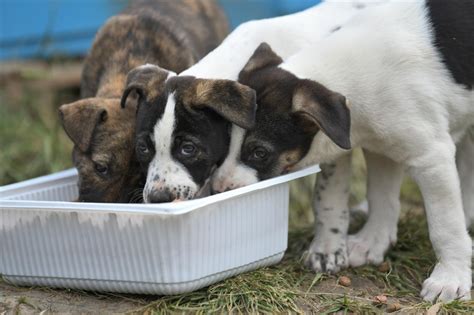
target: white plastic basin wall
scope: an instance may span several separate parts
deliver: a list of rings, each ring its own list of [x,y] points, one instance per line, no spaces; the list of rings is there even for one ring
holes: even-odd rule
[[[0,272],[5,280],[20,285],[41,285],[92,290],[157,294],[173,294],[191,291],[240,273],[280,262],[287,245],[289,194],[289,181],[318,172],[318,165],[306,169],[221,194],[185,202],[148,205],[144,204],[78,203],[69,201],[77,197],[77,174],[75,170],[69,170],[0,188]]]

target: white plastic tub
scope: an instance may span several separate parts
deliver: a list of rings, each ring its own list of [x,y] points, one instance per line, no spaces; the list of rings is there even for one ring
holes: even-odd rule
[[[72,169],[0,188],[0,272],[7,281],[20,285],[34,285],[108,291],[155,294],[173,294],[191,291],[243,272],[280,262],[287,245],[289,194],[289,181],[318,172],[320,167],[315,166],[306,169],[231,191],[200,199],[177,203],[155,204],[106,204],[68,202],[77,197],[77,172]]]

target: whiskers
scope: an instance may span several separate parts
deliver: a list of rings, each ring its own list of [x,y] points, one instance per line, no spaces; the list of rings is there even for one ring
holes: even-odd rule
[[[130,196],[129,203],[143,203],[143,187],[139,187],[141,188],[136,188],[132,190],[129,194]]]

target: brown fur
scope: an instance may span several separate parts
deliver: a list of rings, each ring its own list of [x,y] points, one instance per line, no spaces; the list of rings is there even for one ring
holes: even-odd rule
[[[283,170],[283,173],[289,172],[294,165],[300,161],[303,157],[303,151],[299,148],[295,148],[297,149],[292,149],[282,152],[279,158],[277,169]]]
[[[116,110],[120,107],[118,99],[89,98],[70,104],[61,106],[60,110],[66,131],[73,140],[73,133],[83,130],[85,134],[91,134],[90,130],[93,130],[94,137],[88,140],[86,152],[77,142],[73,151],[73,161],[80,175],[79,188],[79,200],[110,202],[128,202],[127,198],[132,189],[128,183],[137,183],[140,179],[138,167],[133,164],[133,154],[134,136],[135,119],[129,119],[135,117],[135,110],[133,106],[129,106],[126,110]],[[106,166],[110,169],[109,174],[103,175],[98,173],[95,169],[95,165]],[[77,119],[82,115],[86,120]],[[87,122],[88,117],[93,118]]]
[[[79,172],[79,200],[84,201],[109,202],[128,202],[139,186],[141,181],[139,168],[134,155],[134,140],[136,113],[135,98],[130,98],[126,109],[120,109],[120,99],[126,83],[126,75],[131,69],[146,63],[151,63],[178,73],[189,67],[220,43],[227,33],[227,22],[223,13],[213,0],[138,0],[133,2],[121,15],[110,18],[98,33],[91,50],[85,61],[82,75],[81,96],[86,99],[60,107],[60,113],[64,128],[75,144],[73,155],[74,163]],[[107,164],[108,174],[97,172]],[[161,84],[157,80],[153,84]],[[107,117],[102,121],[102,115]]]
[[[194,79],[190,87],[176,93],[182,93],[182,98],[183,104],[191,110],[201,109],[207,107],[215,111],[227,120],[232,122],[246,129],[252,128],[255,122],[256,100],[255,92],[247,87],[234,81],[226,80]]]
[[[150,66],[152,67],[139,67],[132,70],[128,73],[126,86],[122,96],[121,106],[125,108],[125,103],[129,95],[133,91],[140,93],[142,103],[151,104],[156,101],[159,96],[163,95],[165,88],[165,81],[169,74],[169,72],[159,67]]]
[[[152,63],[164,68],[178,73],[188,68],[219,44],[228,32],[227,22],[223,13],[213,0],[208,0],[146,0],[132,2],[130,6],[123,14],[110,18],[97,34],[92,49],[84,65],[81,89],[82,97],[96,96],[100,86],[105,82],[116,81],[116,75],[120,76],[119,81],[122,89],[113,91],[115,97],[120,97],[125,81],[124,75],[132,69],[145,63]]]

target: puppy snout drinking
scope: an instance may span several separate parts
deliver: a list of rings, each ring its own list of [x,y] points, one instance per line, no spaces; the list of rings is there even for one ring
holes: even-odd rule
[[[147,199],[149,203],[155,203],[170,202],[175,200],[176,198],[175,194],[174,194],[168,189],[160,189],[158,190],[153,190],[148,194],[148,198]]]

